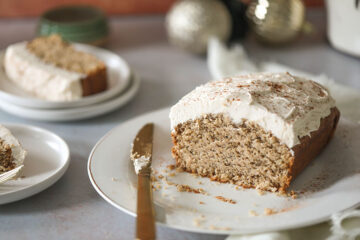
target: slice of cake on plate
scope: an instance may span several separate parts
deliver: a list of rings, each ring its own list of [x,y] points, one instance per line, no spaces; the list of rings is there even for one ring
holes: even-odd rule
[[[106,67],[104,63],[91,54],[76,50],[72,45],[62,40],[59,35],[52,35],[47,37],[40,37],[28,42],[17,43],[9,46],[5,52],[4,66],[7,76],[20,87],[39,98],[52,101],[70,101],[79,99],[84,96],[95,94],[106,90],[107,86],[107,78]]]
[[[288,73],[259,73],[224,79],[220,81],[210,82],[197,88],[185,96],[175,105],[171,108],[170,115],[173,145],[172,152],[178,167],[186,171],[209,177],[213,180],[224,182],[230,182],[248,188],[255,188],[273,192],[277,191],[284,192],[295,177],[321,152],[333,135],[339,119],[340,114],[333,99],[325,88],[315,82],[294,76]]]
[[[0,174],[7,171],[11,170],[23,164],[27,153],[22,147],[18,140],[14,137],[10,131],[2,125],[0,125]]]

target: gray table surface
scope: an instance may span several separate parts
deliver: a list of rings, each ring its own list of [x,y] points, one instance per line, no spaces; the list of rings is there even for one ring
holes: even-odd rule
[[[211,79],[207,68],[205,58],[192,55],[172,47],[167,42],[163,16],[143,16],[141,17],[118,17],[110,19],[111,33],[108,48],[124,57],[135,71],[142,77],[142,84],[138,94],[128,105],[109,114],[92,119],[65,123],[50,123],[34,121],[19,118],[0,111],[0,122],[24,123],[41,127],[52,131],[64,138],[70,147],[71,155],[71,162],[68,170],[60,180],[48,189],[32,197],[16,202],[0,206],[0,239],[11,239],[132,239],[134,235],[134,218],[112,207],[99,196],[92,187],[87,176],[86,166],[89,153],[96,142],[108,131],[124,121],[146,112],[172,105],[180,98],[196,86]],[[337,81],[360,89],[360,60],[356,58],[343,54],[330,47],[326,39],[326,19],[323,10],[313,10],[308,13],[308,19],[315,25],[315,31],[312,35],[301,37],[299,41],[282,48],[267,48],[260,45],[251,36],[245,40],[244,44],[251,58],[255,60],[274,60],[302,70],[314,73],[325,73]],[[37,19],[0,19],[0,49],[6,48],[9,44],[33,38]],[[183,232],[162,227],[158,227],[158,239],[225,239],[224,235],[208,235]]]

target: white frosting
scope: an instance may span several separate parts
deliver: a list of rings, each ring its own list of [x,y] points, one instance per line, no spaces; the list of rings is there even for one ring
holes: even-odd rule
[[[231,117],[234,123],[240,123],[245,119],[254,122],[277,137],[281,142],[291,148],[299,143],[299,138],[308,135],[313,131],[319,128],[321,118],[328,116],[331,112],[331,108],[335,106],[335,102],[331,97],[326,89],[315,82],[298,77],[293,76],[288,73],[257,73],[231,78],[226,78],[220,81],[210,82],[197,88],[185,96],[175,105],[171,108],[170,113],[171,126],[173,130],[178,124],[201,117],[206,114],[217,114],[222,113]]]
[[[82,91],[81,80],[85,75],[75,72],[68,71],[44,62],[26,48],[26,42],[20,42],[12,45],[8,47],[5,54],[4,66],[8,77],[16,84],[39,98],[54,101],[69,101],[78,99],[82,97]]]
[[[27,154],[27,153],[22,147],[18,140],[13,136],[9,130],[2,125],[0,125],[0,139],[10,146],[12,152],[12,156],[14,160],[16,167],[22,165]]]
[[[138,174],[141,170],[142,169],[147,166],[149,165],[150,161],[150,157],[142,156],[139,158],[134,159],[134,166],[136,174]]]

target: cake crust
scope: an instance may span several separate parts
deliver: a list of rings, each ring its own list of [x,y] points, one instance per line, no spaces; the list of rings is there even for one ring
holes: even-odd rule
[[[325,118],[322,118],[319,129],[310,133],[310,136],[305,136],[300,139],[300,143],[292,148],[295,158],[289,170],[289,179],[288,186],[290,183],[290,181],[300,174],[305,167],[323,150],[333,137],[335,131],[340,118],[340,112],[335,106],[331,111],[330,115]]]
[[[107,71],[105,65],[101,67],[97,68],[97,70],[88,74],[86,78],[81,79],[82,90],[82,94],[83,96],[87,96],[102,92],[106,90],[107,88]]]

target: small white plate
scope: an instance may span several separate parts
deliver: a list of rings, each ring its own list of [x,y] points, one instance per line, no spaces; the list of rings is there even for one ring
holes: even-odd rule
[[[290,188],[297,191],[306,191],[294,199],[270,193],[260,195],[256,190],[238,188],[231,184],[221,184],[211,181],[207,178],[196,177],[188,173],[178,173],[173,177],[164,172],[168,165],[176,163],[171,156],[170,126],[168,117],[169,109],[163,109],[135,118],[120,125],[109,132],[95,145],[89,157],[88,164],[88,171],[89,177],[95,189],[104,199],[117,208],[135,217],[136,207],[136,178],[132,164],[129,159],[130,145],[138,130],[147,122],[155,122],[153,163],[152,167],[170,181],[181,184],[186,184],[194,188],[203,188],[209,195],[182,192],[178,192],[174,185],[168,185],[163,179],[159,181],[160,190],[154,192],[154,199],[157,222],[166,226],[187,231],[218,234],[244,234],[287,229],[310,225],[329,219],[330,215],[337,212],[357,205],[360,201],[360,125],[341,119],[337,130],[333,139],[321,155],[314,160],[294,182]],[[236,204],[225,203],[214,197],[221,196],[235,200]],[[265,208],[271,208],[279,213],[269,216],[264,215]],[[258,216],[248,215],[252,209]]]
[[[19,178],[15,180],[11,180],[3,184],[0,184],[0,204],[4,204],[26,198],[42,191],[56,182],[64,174],[68,167],[70,158],[69,148],[63,139],[51,132],[37,127],[15,124],[4,124],[20,142],[24,148],[28,153],[26,157],[21,175],[24,178]]]
[[[42,121],[51,121],[56,122],[67,121],[71,121],[90,118],[104,114],[112,111],[121,107],[131,100],[136,94],[139,88],[140,84],[140,80],[135,74],[131,81],[130,86],[123,92],[122,92],[117,96],[108,100],[98,103],[92,105],[75,108],[65,109],[43,109],[29,108],[20,106],[4,101],[0,101],[0,107],[2,110],[17,116],[24,118]]]
[[[62,109],[86,106],[106,100],[111,98],[123,91],[127,86],[129,84],[131,72],[129,67],[125,60],[119,56],[105,49],[83,44],[74,44],[75,48],[79,50],[93,54],[104,62],[107,66],[108,78],[108,89],[103,92],[82,98],[80,100],[60,102],[43,100],[36,97],[19,87],[7,77],[3,66],[4,64],[4,58],[5,50],[0,52],[0,99],[13,104],[26,107],[45,109]]]

